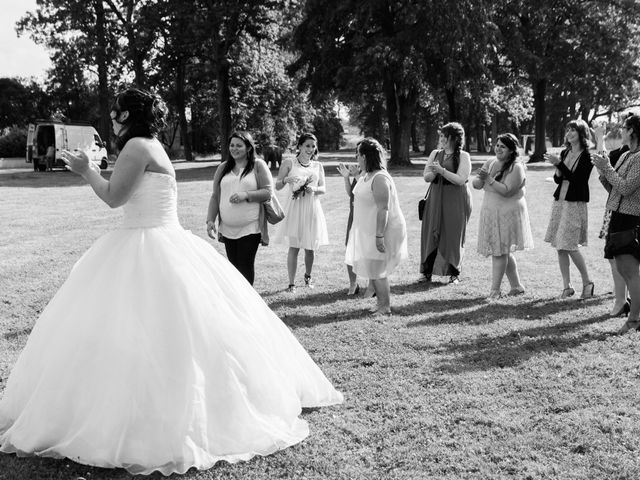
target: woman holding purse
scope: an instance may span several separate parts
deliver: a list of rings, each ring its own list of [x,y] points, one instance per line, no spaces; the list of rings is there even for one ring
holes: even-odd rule
[[[631,299],[628,319],[619,331],[620,334],[640,329],[640,246],[637,239],[637,230],[640,223],[640,117],[633,114],[626,118],[622,131],[622,142],[629,147],[629,151],[623,154],[616,164],[615,168],[611,165],[608,157],[604,151],[592,156],[592,161],[600,174],[600,180],[610,193],[606,208],[612,212],[607,230],[605,249],[605,258],[614,258],[618,271],[625,281]]]
[[[209,203],[206,226],[209,237],[215,239],[217,233],[224,244],[227,258],[246,279],[253,286],[255,275],[255,259],[260,243],[267,244],[269,240],[264,238],[260,221],[260,211],[262,203],[270,199],[273,186],[272,176],[265,162],[255,156],[255,146],[252,136],[246,132],[233,132],[229,138],[229,159],[218,167],[214,176],[212,196]],[[215,226],[218,219],[219,225]]]

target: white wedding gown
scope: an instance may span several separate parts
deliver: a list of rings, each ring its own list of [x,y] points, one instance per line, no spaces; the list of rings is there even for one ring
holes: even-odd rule
[[[177,190],[175,180],[169,175],[147,172],[124,209],[124,227],[99,238],[74,266],[68,278],[43,311],[9,377],[0,406],[0,452],[67,458],[80,463],[102,467],[123,467],[133,474],[148,474],[156,470],[166,475],[185,472],[190,468],[207,469],[219,461],[235,462],[270,453],[302,441],[309,433],[306,422],[298,418],[302,407],[325,406],[342,402],[342,398],[295,338],[238,271],[207,242],[182,228],[177,219]]]

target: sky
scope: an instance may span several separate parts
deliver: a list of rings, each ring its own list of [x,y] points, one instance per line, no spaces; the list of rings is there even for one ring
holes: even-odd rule
[[[18,37],[15,28],[16,22],[29,11],[36,11],[36,0],[0,0],[0,77],[34,77],[38,80],[42,81],[51,65],[47,52],[43,47],[36,44],[29,38],[28,34]]]

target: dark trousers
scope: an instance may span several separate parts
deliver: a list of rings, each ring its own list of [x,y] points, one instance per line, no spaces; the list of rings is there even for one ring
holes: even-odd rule
[[[256,233],[235,239],[231,239],[224,237],[224,242],[227,258],[246,279],[252,286],[254,282],[255,270],[254,266],[256,254],[261,240],[261,233]]]
[[[438,250],[434,249],[427,257],[424,263],[423,272],[425,276],[432,274],[433,269],[437,256]],[[459,276],[460,273],[459,270],[452,265],[448,263],[447,271],[447,275],[454,276]]]

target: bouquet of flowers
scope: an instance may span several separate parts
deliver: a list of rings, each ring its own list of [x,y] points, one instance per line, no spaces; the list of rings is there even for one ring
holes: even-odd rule
[[[301,182],[297,182],[294,184],[294,188],[292,192],[292,199],[296,199],[302,196],[306,196],[306,188],[315,180],[315,176],[313,174],[309,176],[301,179]]]

